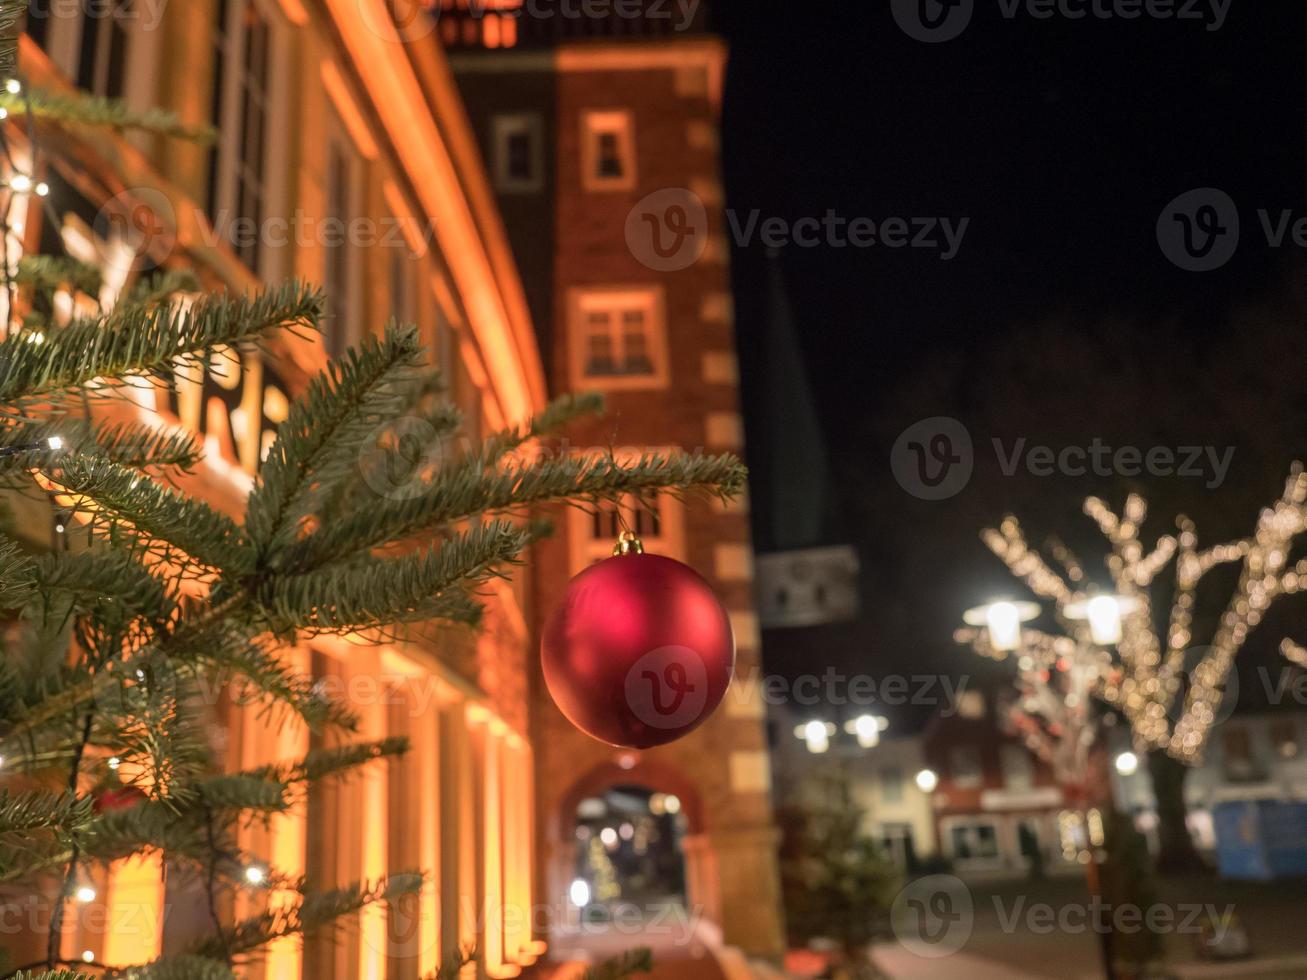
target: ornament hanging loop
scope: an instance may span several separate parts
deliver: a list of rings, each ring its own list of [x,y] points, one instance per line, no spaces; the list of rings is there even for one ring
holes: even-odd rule
[[[621,532],[612,551],[613,556],[619,556],[644,553],[643,545],[639,537],[630,530]]]

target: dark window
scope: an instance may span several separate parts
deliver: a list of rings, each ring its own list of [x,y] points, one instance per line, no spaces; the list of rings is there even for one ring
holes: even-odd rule
[[[132,0],[118,0],[111,4],[95,4],[84,10],[81,16],[81,40],[76,81],[78,86],[99,95],[111,98],[121,98],[123,93],[127,41],[127,25],[131,18]]]
[[[607,179],[619,179],[624,176],[624,171],[619,136],[616,131],[602,131],[598,133],[597,177]]]
[[[534,179],[533,168],[533,149],[531,135],[526,129],[508,133],[505,140],[506,164],[506,175],[510,180],[526,182]]]
[[[327,173],[327,215],[332,224],[331,235],[327,242],[326,275],[324,284],[327,302],[325,316],[327,350],[332,357],[340,355],[348,345],[349,336],[348,316],[350,299],[349,292],[348,237],[345,233],[345,227],[349,219],[350,201],[350,165],[344,148],[333,139],[328,146]]]

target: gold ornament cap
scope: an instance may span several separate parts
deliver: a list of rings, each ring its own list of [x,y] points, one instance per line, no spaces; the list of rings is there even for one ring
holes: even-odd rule
[[[644,553],[643,545],[640,539],[633,531],[623,531],[619,536],[612,552],[614,557],[634,554],[638,555]]]

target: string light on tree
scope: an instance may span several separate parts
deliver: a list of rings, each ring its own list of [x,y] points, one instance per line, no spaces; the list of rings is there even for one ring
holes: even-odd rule
[[[1261,511],[1249,537],[1200,549],[1195,524],[1183,514],[1176,519],[1176,533],[1162,536],[1148,549],[1139,536],[1148,511],[1144,498],[1131,493],[1119,514],[1098,498],[1088,497],[1083,508],[1110,546],[1106,562],[1114,594],[1099,594],[1086,587],[1083,567],[1064,545],[1055,540],[1048,547],[1060,573],[1029,545],[1015,516],[982,533],[982,541],[1038,596],[1053,602],[1061,633],[1023,629],[1012,720],[1031,748],[1050,761],[1059,750],[1058,741],[1092,744],[1096,734],[1091,718],[1076,732],[1067,711],[1079,712],[1088,696],[1118,709],[1130,725],[1136,751],[1161,750],[1187,765],[1198,763],[1219,710],[1236,655],[1275,599],[1307,588],[1307,559],[1289,563],[1294,543],[1307,529],[1307,478],[1300,463],[1293,465],[1279,498]],[[1198,653],[1192,630],[1199,582],[1216,567],[1238,563],[1240,575],[1207,647]],[[969,613],[955,639],[999,660],[1012,651],[1010,629],[996,637]],[[1153,624],[1152,589],[1161,571],[1173,568],[1170,615],[1164,633]],[[1287,639],[1281,648],[1286,657],[1307,663],[1307,651]]]

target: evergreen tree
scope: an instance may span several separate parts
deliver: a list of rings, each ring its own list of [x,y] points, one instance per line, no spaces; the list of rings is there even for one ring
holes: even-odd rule
[[[237,521],[168,484],[170,474],[198,464],[202,449],[190,435],[104,420],[105,410],[144,384],[166,385],[184,366],[208,363],[225,350],[251,351],[279,331],[314,332],[323,313],[321,294],[298,282],[247,295],[177,295],[196,286],[175,271],[148,278],[112,307],[69,319],[55,313],[54,290],[73,283],[90,296],[99,293],[97,271],[65,258],[6,259],[5,277],[12,323],[0,345],[0,478],[9,492],[57,497],[66,529],[59,547],[40,551],[16,535],[0,534],[0,604],[10,625],[0,643],[0,886],[46,895],[53,910],[46,955],[38,962],[0,964],[0,978],[72,979],[83,974],[145,980],[231,978],[270,941],[325,928],[373,903],[392,901],[422,888],[421,869],[396,869],[384,879],[318,893],[239,846],[237,829],[301,805],[310,786],[406,751],[404,740],[352,741],[252,771],[222,772],[204,737],[215,689],[235,683],[268,709],[323,731],[349,732],[356,719],[281,661],[280,645],[325,633],[392,635],[407,625],[435,621],[476,626],[478,586],[516,562],[547,527],[529,518],[535,507],[559,501],[590,505],[663,491],[731,496],[743,488],[744,468],[731,456],[651,455],[627,465],[609,457],[538,456],[517,451],[601,406],[595,397],[563,398],[532,420],[459,454],[444,451],[459,428],[458,413],[431,394],[437,387],[415,328],[393,323],[332,363],[289,409]],[[170,873],[199,884],[213,927],[187,951],[124,969],[64,961],[59,941],[66,910],[87,868],[142,854],[162,855]],[[10,94],[4,100],[24,106],[27,126],[75,121],[183,134],[186,128],[163,112],[136,117],[101,99]],[[413,470],[423,492],[387,496],[370,492],[362,465]],[[375,440],[387,419],[422,418],[430,445]],[[222,913],[239,892],[264,911],[235,922]]]

